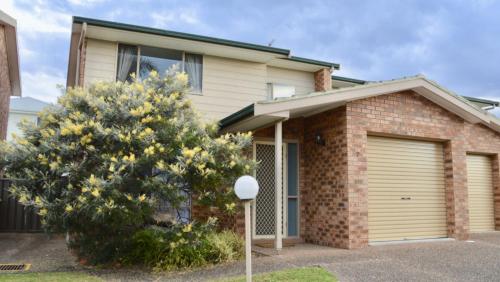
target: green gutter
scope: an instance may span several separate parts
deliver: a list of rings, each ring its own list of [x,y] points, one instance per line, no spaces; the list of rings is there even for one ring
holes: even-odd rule
[[[334,80],[346,82],[358,84],[366,84],[367,82],[367,81],[351,78],[339,76],[332,76],[333,81]]]
[[[496,101],[489,100],[485,99],[477,98],[474,97],[462,96],[466,99],[472,102],[474,102],[486,104],[491,105],[497,107],[500,105],[500,102]]]
[[[101,20],[75,16],[73,18],[73,23],[81,24],[85,22],[89,25],[111,28],[135,32],[137,32],[183,39],[215,44],[241,48],[284,55],[289,57],[290,50],[254,44],[235,41],[191,34],[147,27],[134,25],[115,22]]]
[[[332,68],[338,70],[340,69],[340,65],[336,63],[327,62],[323,61],[316,60],[304,58],[300,57],[292,56],[288,58],[284,58],[287,60],[309,64],[317,65]]]
[[[240,121],[246,118],[254,115],[254,104],[250,104],[244,108],[226,117],[219,121],[220,130],[221,129],[223,129]]]

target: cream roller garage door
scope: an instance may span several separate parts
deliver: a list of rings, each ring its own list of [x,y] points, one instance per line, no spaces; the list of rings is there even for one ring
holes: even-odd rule
[[[369,136],[367,152],[368,160],[368,216],[369,238],[370,242],[379,241],[417,239],[447,237],[445,197],[445,186],[443,156],[443,148],[441,144],[432,142]]]
[[[467,177],[468,187],[469,209],[470,228],[471,232],[491,231],[495,230],[494,217],[494,209],[492,173],[491,161],[488,156],[474,155],[467,155]]]

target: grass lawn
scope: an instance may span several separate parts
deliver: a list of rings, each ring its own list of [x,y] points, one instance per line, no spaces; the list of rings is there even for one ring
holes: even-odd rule
[[[275,272],[253,275],[253,281],[259,282],[260,281],[264,282],[293,281],[306,281],[310,282],[314,281],[321,282],[336,282],[337,280],[334,276],[324,269],[319,267],[306,267],[302,268],[289,269]],[[221,282],[235,282],[246,281],[244,276],[239,277],[229,278],[228,279],[218,280]]]
[[[10,281],[14,282],[18,281],[29,282],[33,281],[48,282],[69,282],[73,281],[92,282],[102,282],[103,280],[98,277],[89,275],[90,274],[79,272],[44,272],[40,273],[20,273],[4,274],[0,274],[0,281]]]

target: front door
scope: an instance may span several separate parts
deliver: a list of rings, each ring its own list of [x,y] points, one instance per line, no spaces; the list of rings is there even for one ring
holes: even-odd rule
[[[276,202],[275,171],[275,149],[274,142],[256,142],[254,145],[254,159],[260,163],[255,171],[255,175],[259,183],[259,193],[256,199],[253,210],[253,237],[257,239],[268,238],[273,238],[275,234],[275,206]],[[283,212],[283,237],[294,237],[298,236],[298,211],[298,147],[296,143],[283,143],[283,190],[283,194],[280,198],[282,202]]]

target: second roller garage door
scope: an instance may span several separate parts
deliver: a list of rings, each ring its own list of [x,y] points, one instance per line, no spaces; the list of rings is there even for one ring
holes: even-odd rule
[[[368,160],[368,216],[369,238],[370,242],[379,241],[417,239],[447,237],[445,197],[445,186],[443,156],[443,148],[441,144],[432,142],[369,136],[367,152]]]
[[[468,187],[469,209],[470,228],[471,232],[476,232],[491,231],[495,230],[494,213],[494,198],[491,161],[488,156],[478,155],[467,155],[467,169]]]

